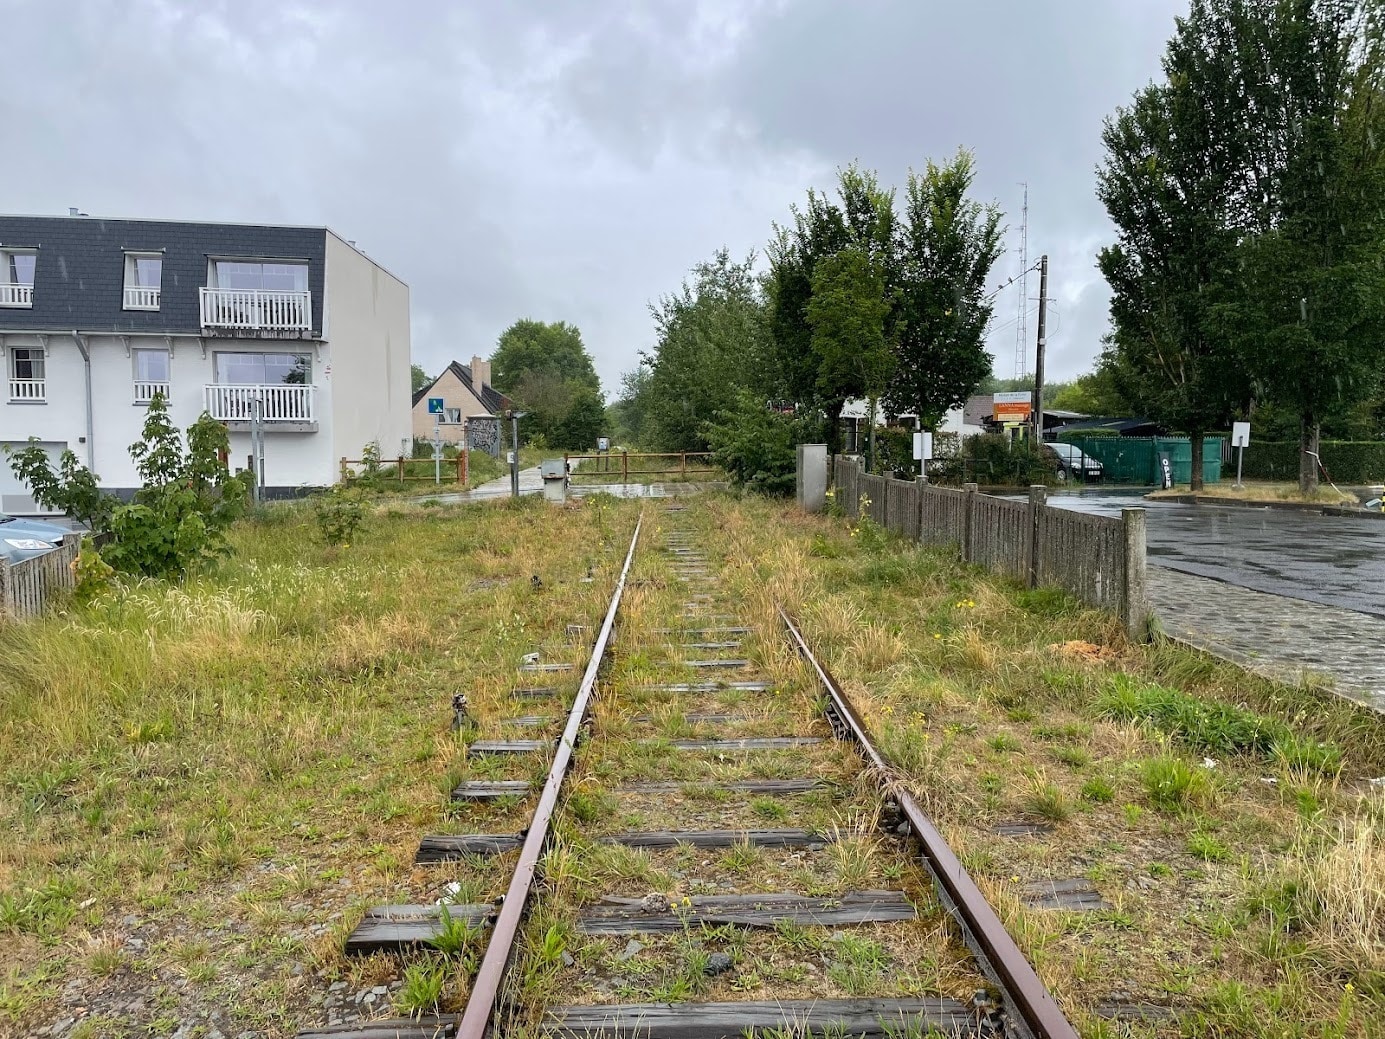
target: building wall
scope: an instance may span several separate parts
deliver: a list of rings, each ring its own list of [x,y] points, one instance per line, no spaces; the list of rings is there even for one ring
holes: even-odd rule
[[[449,366],[412,410],[412,428],[414,438],[433,439],[434,417],[427,412],[427,401],[429,397],[443,397],[445,407],[459,409],[463,419],[490,415],[489,410],[453,371]],[[464,425],[455,423],[440,423],[438,427],[442,440],[447,443],[458,444],[462,438]]]
[[[329,230],[326,248],[326,322],[323,330],[329,358],[322,380],[330,389],[331,408],[323,410],[330,423],[330,442],[334,458],[360,459],[363,446],[375,441],[384,456],[393,457],[411,432],[412,389],[409,288],[403,283]]]
[[[85,374],[81,353],[71,334],[49,336],[46,361],[47,401],[42,404],[13,403],[0,399],[0,445],[21,446],[31,437],[69,448],[98,475],[102,488],[129,491],[141,485],[128,447],[140,439],[148,408],[133,403],[134,361],[119,335],[85,335],[92,365],[92,442],[84,443],[87,434]],[[321,375],[328,357],[325,347],[312,362],[319,432],[280,432],[266,425],[265,450],[266,485],[280,487],[294,487],[332,482],[338,469],[330,442],[331,390]],[[318,353],[312,343],[243,339],[231,340],[205,339],[205,356],[196,336],[173,336],[168,403],[171,421],[182,430],[194,422],[205,408],[204,387],[215,382],[214,357],[217,350]],[[0,460],[0,511],[33,512],[27,501],[7,500],[21,494],[7,465]],[[249,433],[231,433],[231,468],[246,468],[250,451]],[[165,349],[169,343],[163,336],[129,336],[130,349]],[[38,336],[6,335],[5,348],[41,346]]]

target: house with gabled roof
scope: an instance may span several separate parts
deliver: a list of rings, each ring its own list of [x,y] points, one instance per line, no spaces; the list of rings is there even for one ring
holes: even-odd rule
[[[500,445],[500,420],[513,405],[510,399],[490,385],[490,362],[473,355],[469,366],[454,361],[439,375],[413,395],[412,424],[414,438],[432,440],[435,428],[444,443],[460,444],[465,436],[469,449],[483,449],[493,454],[498,453]]]

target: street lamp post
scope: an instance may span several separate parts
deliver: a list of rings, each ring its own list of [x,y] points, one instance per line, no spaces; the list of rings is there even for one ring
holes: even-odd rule
[[[518,498],[519,494],[519,466],[518,443],[518,422],[526,413],[519,411],[511,410],[506,412],[506,416],[510,419],[512,428],[512,448],[510,461],[512,497]]]

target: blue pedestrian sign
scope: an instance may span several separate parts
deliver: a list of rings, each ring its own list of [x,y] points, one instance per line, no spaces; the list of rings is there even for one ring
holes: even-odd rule
[[[427,398],[428,414],[440,415],[444,413],[444,398]]]

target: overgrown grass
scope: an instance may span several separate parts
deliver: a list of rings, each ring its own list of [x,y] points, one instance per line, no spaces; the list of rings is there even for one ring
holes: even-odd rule
[[[1367,779],[1385,774],[1385,719],[1319,689],[1284,686],[1170,644],[1131,645],[1113,620],[1053,590],[1025,590],[959,563],[946,551],[923,549],[859,523],[804,517],[752,502],[715,506],[727,553],[745,560],[738,589],[755,604],[785,603],[859,707],[885,753],[982,882],[1054,993],[1091,1034],[1106,1034],[1092,1008],[1117,989],[1184,1014],[1183,1034],[1369,1036],[1372,1021],[1385,1020],[1385,983],[1366,935],[1378,928],[1379,835],[1355,829]],[[1058,917],[1022,907],[1011,884],[1089,876],[1113,909]],[[1053,824],[1051,834],[1001,837],[991,826],[1028,817]],[[1281,913],[1254,909],[1267,871],[1276,882]],[[1101,652],[1072,656],[1064,647],[1082,641]]]
[[[0,1034],[21,1034],[64,1015],[63,987],[72,981],[92,1014],[132,976],[160,977],[188,926],[205,941],[206,955],[178,973],[189,980],[168,1002],[175,1020],[202,1006],[222,1006],[242,1030],[278,1036],[321,1021],[307,980],[340,978],[358,986],[378,976],[379,966],[341,959],[339,923],[367,904],[431,901],[447,879],[465,880],[470,866],[415,871],[409,866],[420,831],[439,827],[437,783],[463,757],[451,730],[451,695],[464,691],[487,736],[493,736],[521,654],[543,649],[548,659],[579,652],[564,630],[599,615],[634,518],[634,505],[607,510],[601,527],[586,508],[554,509],[536,501],[448,509],[380,508],[348,550],[323,547],[303,506],[269,508],[232,531],[235,554],[217,569],[176,584],[132,581],[85,605],[28,624],[0,626],[0,929],[11,953],[0,970]],[[403,1001],[422,1006],[433,982],[420,975]],[[120,1034],[123,1003],[104,1033]],[[86,935],[109,936],[88,947]],[[591,564],[597,580],[581,582]]]

